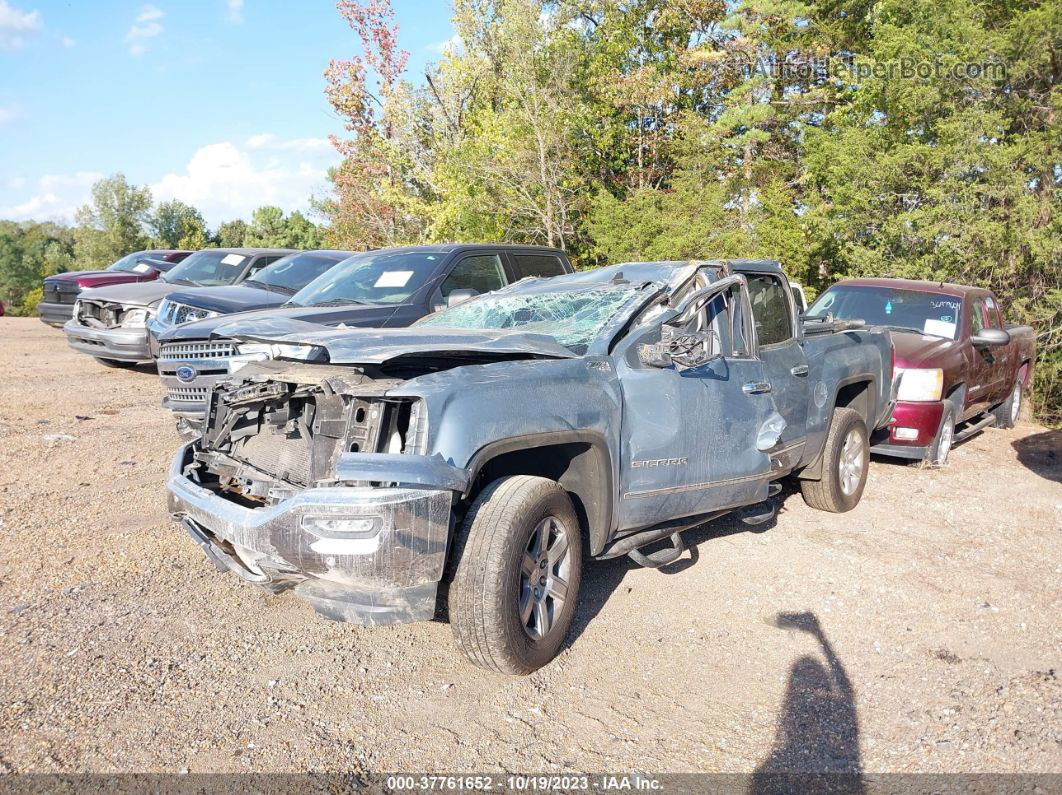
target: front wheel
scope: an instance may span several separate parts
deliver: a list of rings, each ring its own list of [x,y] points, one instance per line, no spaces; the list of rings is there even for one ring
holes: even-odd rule
[[[838,513],[850,511],[858,504],[865,486],[869,467],[869,446],[866,425],[858,412],[848,408],[836,408],[833,413],[823,452],[822,476],[820,480],[800,480],[800,488],[805,501],[811,508]]]
[[[524,475],[501,478],[490,484],[476,499],[465,520],[448,603],[451,627],[457,644],[473,664],[505,674],[525,675],[543,666],[556,656],[572,621],[581,579],[582,549],[579,523],[568,494],[554,480]]]
[[[936,435],[925,456],[925,461],[931,465],[941,467],[946,464],[955,439],[955,420],[956,414],[954,409],[950,403],[946,402],[943,410],[941,422]]]

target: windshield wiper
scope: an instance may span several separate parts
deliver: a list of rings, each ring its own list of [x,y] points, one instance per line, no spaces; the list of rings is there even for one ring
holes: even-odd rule
[[[250,279],[244,282],[245,285],[252,286],[258,288],[281,293],[288,295],[292,295],[297,291],[290,288]]]
[[[180,278],[174,279],[166,279],[167,282],[173,284],[178,284],[192,286],[199,286],[197,283],[191,280]]]
[[[891,330],[906,331],[922,334],[927,333],[920,329],[912,327],[894,325],[886,325],[885,327]],[[938,334],[933,336],[939,336]]]
[[[311,304],[311,306],[319,307],[323,307],[345,305],[368,305],[367,302],[345,298],[338,298],[322,302]]]

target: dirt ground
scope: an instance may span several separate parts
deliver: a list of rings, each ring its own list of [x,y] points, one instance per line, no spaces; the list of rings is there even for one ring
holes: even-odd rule
[[[109,370],[67,348],[63,335],[34,319],[0,318],[0,746],[0,772],[221,771],[559,771],[744,772],[784,769],[883,772],[1062,772],[1062,435],[1026,422],[1013,431],[990,429],[957,447],[947,468],[935,470],[875,459],[862,503],[848,515],[815,512],[790,493],[777,520],[757,531],[725,519],[687,534],[692,552],[665,570],[642,570],[626,559],[589,564],[573,633],[559,660],[529,678],[509,679],[473,668],[457,651],[443,622],[369,629],[327,622],[289,594],[273,597],[216,570],[165,513],[164,476],[178,439],[151,370]]]

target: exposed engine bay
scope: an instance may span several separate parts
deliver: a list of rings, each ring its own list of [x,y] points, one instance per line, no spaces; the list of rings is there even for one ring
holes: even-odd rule
[[[194,459],[185,472],[203,486],[231,499],[251,505],[272,505],[299,490],[322,485],[336,485],[336,463],[343,453],[416,453],[425,444],[426,428],[418,399],[384,397],[388,390],[401,383],[400,379],[370,376],[360,368],[301,364],[276,360],[253,364],[241,371],[239,378],[218,387],[211,398],[202,439],[194,447]]]

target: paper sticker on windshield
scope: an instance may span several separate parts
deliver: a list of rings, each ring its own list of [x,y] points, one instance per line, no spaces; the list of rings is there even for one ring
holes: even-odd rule
[[[923,331],[925,334],[929,334],[937,336],[942,336],[950,339],[954,338],[956,326],[955,322],[947,322],[942,320],[930,319],[925,320]]]
[[[234,254],[227,254],[221,261],[222,264],[229,265],[238,265],[243,262],[246,257],[244,255]]]
[[[380,275],[374,285],[377,288],[383,288],[392,287],[397,288],[404,287],[413,275],[414,271],[386,271]]]
[[[139,263],[134,266],[133,271],[140,273],[145,273],[151,271],[152,269],[150,266],[143,263]]]

